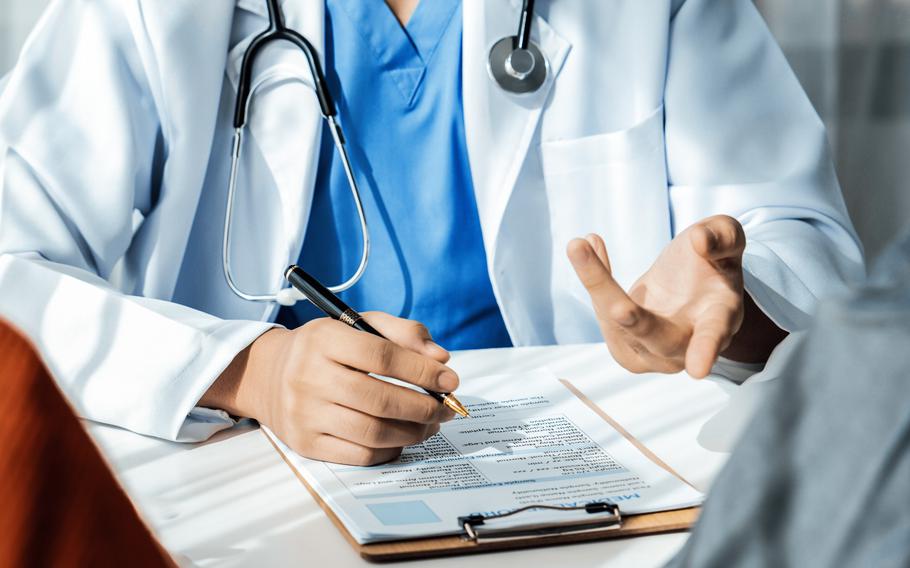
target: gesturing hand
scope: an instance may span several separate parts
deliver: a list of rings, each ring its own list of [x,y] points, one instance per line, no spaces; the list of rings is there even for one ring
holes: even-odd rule
[[[746,238],[740,223],[729,216],[714,216],[691,226],[671,241],[648,271],[626,293],[612,277],[609,259],[604,241],[596,234],[571,241],[568,246],[568,255],[577,274],[591,296],[603,336],[614,358],[631,372],[677,372],[684,369],[693,377],[701,378],[707,375],[718,356],[729,344],[744,322],[742,260]]]

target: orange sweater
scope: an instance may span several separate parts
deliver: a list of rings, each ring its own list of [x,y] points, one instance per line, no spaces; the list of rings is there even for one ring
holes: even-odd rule
[[[30,345],[7,325],[0,321],[0,493],[0,566],[121,566],[148,567],[173,566],[173,562],[154,540],[76,417]]]

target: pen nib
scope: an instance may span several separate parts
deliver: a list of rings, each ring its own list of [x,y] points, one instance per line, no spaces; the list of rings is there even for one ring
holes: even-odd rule
[[[459,415],[463,417],[469,417],[469,412],[461,402],[452,394],[449,394],[444,397],[444,404],[449,408]]]

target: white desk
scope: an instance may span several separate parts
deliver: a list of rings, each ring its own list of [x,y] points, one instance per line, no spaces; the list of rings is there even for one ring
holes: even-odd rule
[[[119,429],[91,424],[88,429],[100,444],[126,488],[167,549],[187,566],[285,566],[340,567],[369,565],[352,550],[257,428],[237,428],[198,445],[181,445],[143,437]],[[705,491],[727,456],[702,449],[694,440],[701,426],[728,398],[716,384],[682,376],[630,375],[620,369],[602,344],[464,352],[454,355],[452,366],[464,377],[547,368],[573,383],[697,488]],[[473,556],[470,561],[472,568],[515,566],[657,566],[663,564],[685,542],[685,533]],[[449,558],[406,563],[411,567],[427,564],[437,568],[464,567],[465,559]]]

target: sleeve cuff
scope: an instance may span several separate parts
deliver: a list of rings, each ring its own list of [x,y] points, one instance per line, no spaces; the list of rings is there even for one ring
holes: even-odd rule
[[[755,242],[747,246],[746,252],[743,257],[743,273],[745,288],[756,304],[778,327],[789,332],[807,328],[811,320],[811,315],[817,303],[816,297],[770,248]]]
[[[727,380],[720,383],[724,388],[728,385],[740,385],[757,373],[761,372],[765,368],[765,363],[749,363],[739,362],[723,357],[719,357],[711,369],[711,374]]]
[[[192,364],[187,367],[175,383],[180,385],[175,411],[171,416],[171,423],[167,426],[168,438],[180,442],[196,442],[205,440],[218,431],[231,427],[237,423],[224,411],[199,407],[197,403],[239,352],[243,350],[265,332],[275,327],[273,323],[248,321],[223,321],[215,330],[208,334]]]
[[[191,443],[204,441],[216,433],[223,430],[228,429],[236,425],[238,421],[232,419],[228,413],[222,410],[200,407],[196,406],[189,414],[178,431],[175,441],[183,443]]]

